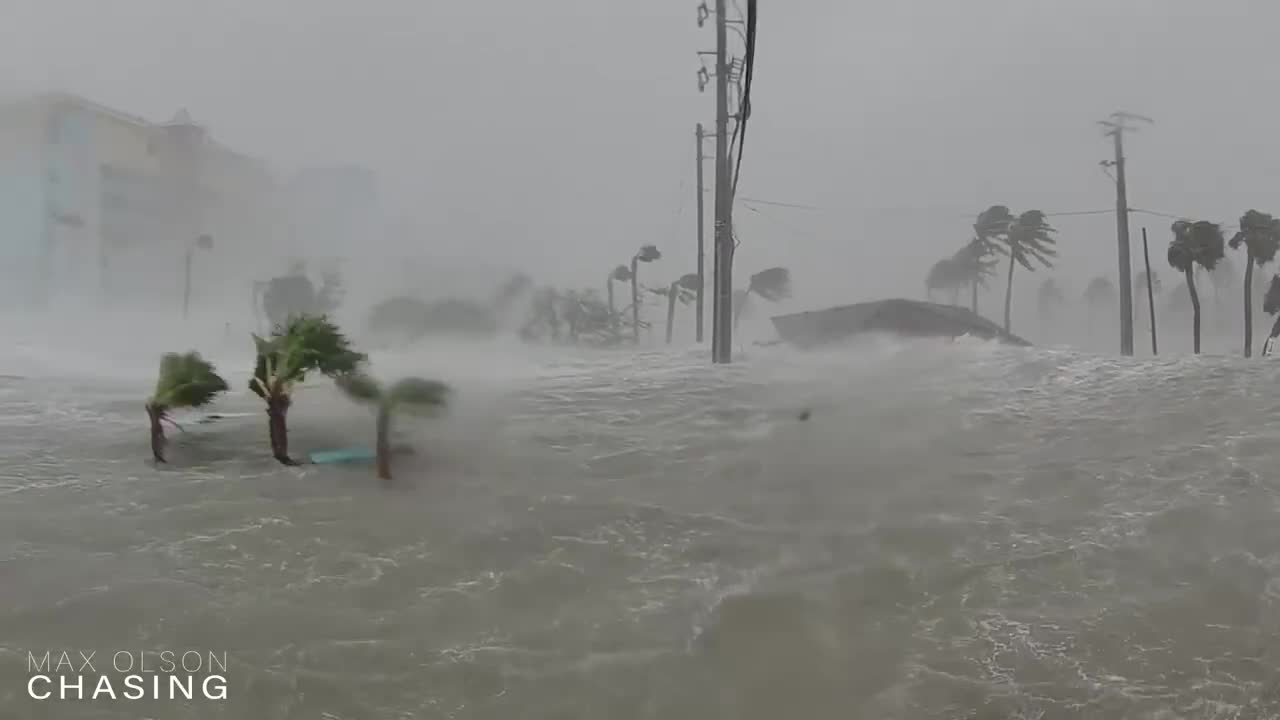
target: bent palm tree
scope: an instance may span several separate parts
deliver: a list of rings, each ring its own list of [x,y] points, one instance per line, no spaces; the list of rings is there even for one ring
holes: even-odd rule
[[[1269,356],[1276,338],[1280,336],[1280,288],[1280,275],[1275,275],[1272,279],[1267,289],[1262,302],[1262,310],[1269,315],[1276,315],[1277,317],[1262,352],[1263,356]]]
[[[967,282],[962,264],[954,257],[940,259],[931,267],[926,278],[926,295],[931,302],[935,291],[943,292],[950,291],[952,305],[958,304],[958,293]]]
[[[995,268],[999,261],[995,256],[1005,252],[1002,244],[1007,236],[1014,219],[1008,208],[997,204],[980,213],[973,226],[974,237],[957,255],[965,269],[965,274],[969,277],[971,289],[971,310],[976,314],[978,310],[978,286],[986,287],[989,278],[994,277]]]
[[[683,276],[666,288],[649,289],[655,294],[665,297],[667,301],[666,345],[672,343],[676,302],[687,305],[695,299],[700,283],[697,273],[691,273]]]
[[[1239,249],[1243,244],[1247,255],[1244,279],[1244,357],[1251,357],[1252,347],[1253,321],[1252,276],[1255,263],[1260,268],[1274,259],[1280,247],[1280,221],[1269,214],[1250,209],[1241,217],[1239,230],[1229,242],[1230,249]]]
[[[162,422],[174,423],[167,413],[174,408],[196,408],[205,406],[211,402],[216,395],[229,389],[225,380],[216,373],[212,364],[202,358],[199,353],[193,351],[184,354],[168,353],[161,357],[158,381],[154,393],[145,406],[150,422],[151,446],[154,459],[160,463],[166,462],[164,455],[166,440]]]
[[[1201,306],[1194,279],[1194,272],[1197,266],[1211,272],[1225,254],[1225,242],[1220,226],[1212,222],[1179,220],[1171,226],[1174,237],[1169,246],[1167,260],[1172,267],[1184,273],[1193,311],[1193,350],[1197,355],[1200,351]]]
[[[1010,257],[1004,311],[1004,331],[1011,332],[1012,283],[1015,263],[1021,265],[1028,271],[1035,272],[1034,260],[1046,268],[1050,268],[1057,253],[1054,247],[1056,240],[1052,237],[1056,231],[1047,223],[1043,211],[1031,210],[1020,214],[1009,227],[1002,239],[1006,246]]]
[[[740,299],[734,298],[734,329],[737,329],[739,319],[748,299],[753,294],[769,302],[778,302],[791,296],[791,280],[789,270],[783,267],[773,267],[761,271],[751,276],[748,286],[741,294]]]
[[[640,305],[638,278],[638,263],[648,263],[661,259],[661,254],[656,245],[643,245],[631,260],[630,271],[630,279],[632,295],[632,304],[633,340],[638,346],[640,339],[640,331],[641,323],[639,315]]]
[[[248,387],[266,402],[269,421],[269,435],[273,457],[282,464],[295,465],[288,452],[287,413],[291,406],[294,388],[305,380],[307,373],[313,371],[335,378],[357,371],[367,358],[352,348],[349,341],[336,326],[325,317],[300,316],[291,319],[285,326],[278,328],[266,339],[255,334],[256,360],[254,373]]]
[[[394,411],[401,407],[435,410],[446,406],[450,389],[446,384],[438,381],[414,377],[406,378],[385,387],[365,374],[357,372],[337,377],[336,385],[350,397],[360,402],[371,404],[376,407],[376,434],[375,443],[376,469],[378,477],[386,482],[392,479],[390,460],[391,453],[390,444],[391,421]]]

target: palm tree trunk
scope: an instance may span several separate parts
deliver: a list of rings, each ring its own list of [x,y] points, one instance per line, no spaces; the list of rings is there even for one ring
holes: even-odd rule
[[[1252,297],[1251,292],[1252,275],[1254,262],[1252,252],[1247,253],[1246,268],[1244,279],[1244,358],[1251,358],[1252,336],[1253,332],[1252,321],[1253,314],[1251,301]]]
[[[974,314],[978,314],[978,282],[975,278],[971,285],[971,309]]]
[[[1186,280],[1192,305],[1193,313],[1193,351],[1196,355],[1200,353],[1201,307],[1199,296],[1197,292],[1193,275],[1192,269],[1188,268],[1185,272]]]
[[[151,403],[146,403],[146,409],[150,423],[150,434],[151,448],[154,460],[158,463],[165,463],[164,450],[166,440],[162,422],[165,412],[165,407]]]
[[[1012,290],[1012,282],[1014,271],[1014,254],[1011,250],[1010,255],[1010,261],[1007,279],[1007,284],[1004,311],[1004,328],[1005,332],[1011,332],[1011,312]]]
[[[376,423],[375,453],[376,457],[376,469],[378,477],[386,483],[392,480],[390,461],[391,453],[389,439],[391,420],[391,405],[385,401],[380,406],[377,414]]]
[[[666,327],[666,344],[671,345],[673,338],[673,329],[676,301],[678,294],[678,283],[673,283],[668,291],[668,303]]]
[[[289,456],[287,421],[287,414],[290,404],[288,397],[274,397],[267,401],[267,412],[269,420],[269,436],[273,457],[283,465],[294,465],[298,464]]]
[[[633,314],[633,341],[637,346],[640,341],[639,308],[638,277],[637,279],[638,263],[637,259],[633,258],[631,264],[632,316]]]

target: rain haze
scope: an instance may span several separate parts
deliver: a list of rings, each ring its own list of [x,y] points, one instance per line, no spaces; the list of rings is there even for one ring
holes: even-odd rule
[[[0,715],[22,717],[343,718],[1280,718],[1280,508],[1270,342],[1279,333],[1280,164],[1271,87],[1280,4],[1239,0],[795,0],[759,3],[750,59],[745,46],[757,0],[726,0],[730,133],[745,87],[751,108],[729,155],[741,178],[732,194],[733,306],[714,319],[716,141],[703,140],[706,278],[697,279],[696,125],[716,132],[716,15],[696,0],[423,2],[419,0],[0,0],[0,611]],[[139,701],[88,697],[101,678],[125,688],[119,653],[141,663],[194,649],[203,666],[138,672],[196,684],[188,697],[150,687]],[[1140,116],[1123,135],[1132,282],[1117,269],[1117,174],[1106,126],[1118,110]],[[78,701],[57,684],[78,674],[90,687]],[[1134,317],[1127,331],[1117,311],[1130,285]],[[1155,281],[1147,301],[1143,232]]]

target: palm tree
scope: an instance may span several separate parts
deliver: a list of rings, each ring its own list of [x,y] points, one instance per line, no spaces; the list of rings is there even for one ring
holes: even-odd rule
[[[783,267],[773,267],[761,271],[751,276],[748,286],[745,290],[740,291],[741,295],[733,300],[734,308],[734,328],[736,331],[739,319],[749,297],[753,294],[769,302],[778,302],[791,296],[791,280],[789,270]]]
[[[994,277],[999,260],[994,256],[1003,250],[990,241],[974,238],[957,252],[951,259],[955,266],[957,281],[969,287],[971,291],[970,310],[978,314],[978,287],[986,288],[990,278]]]
[[[958,294],[961,288],[967,284],[965,269],[955,257],[939,259],[931,268],[926,278],[926,293],[929,300],[933,301],[933,291],[951,291],[951,305],[958,305]]]
[[[390,461],[390,435],[393,412],[400,407],[405,406],[428,410],[436,410],[446,406],[450,390],[447,385],[438,381],[414,377],[405,378],[386,387],[361,371],[338,376],[336,383],[341,390],[354,400],[376,406],[376,427],[375,450],[377,476],[384,481],[392,480]]]
[[[1037,293],[1037,307],[1042,324],[1051,321],[1057,312],[1065,302],[1065,294],[1054,278],[1046,278],[1041,284]]]
[[[273,457],[282,464],[295,465],[288,452],[287,414],[291,405],[294,388],[304,381],[307,373],[313,371],[335,378],[357,371],[368,357],[352,349],[349,341],[327,317],[297,316],[273,331],[269,337],[253,336],[256,348],[256,362],[253,376],[249,382],[250,389],[266,401],[269,421],[269,434]]]
[[[994,276],[997,259],[995,255],[1004,253],[1003,243],[1014,221],[1012,214],[1006,206],[995,205],[980,213],[973,226],[974,238],[957,254],[966,270],[965,274],[969,276],[971,288],[971,311],[978,314],[978,286],[986,287],[988,279]]]
[[[617,265],[611,272],[607,281],[607,295],[608,307],[611,313],[616,311],[613,286],[613,282],[629,282],[632,276],[629,268],[625,265]]]
[[[683,276],[666,288],[651,288],[650,292],[667,298],[666,344],[672,344],[673,335],[675,308],[677,302],[687,305],[695,299],[700,283],[699,277],[695,272]]]
[[[1083,297],[1087,305],[1086,313],[1091,333],[1094,314],[1101,308],[1114,303],[1116,298],[1116,287],[1107,277],[1099,276],[1092,279],[1088,284]]]
[[[1263,311],[1269,315],[1278,315],[1263,349],[1263,356],[1270,355],[1274,341],[1280,334],[1280,310],[1280,275],[1274,275],[1265,293],[1262,304]]]
[[[1225,241],[1220,226],[1212,222],[1179,220],[1171,226],[1174,237],[1169,246],[1167,260],[1172,267],[1184,273],[1193,311],[1193,350],[1197,355],[1200,350],[1201,307],[1193,275],[1196,268],[1200,267],[1211,272],[1225,254]]]
[[[631,260],[630,269],[630,277],[632,297],[633,340],[638,346],[640,339],[640,331],[641,323],[639,315],[640,305],[638,278],[638,263],[648,263],[661,259],[661,253],[655,245],[649,244],[641,247]]]
[[[166,440],[162,423],[166,421],[176,425],[167,413],[174,408],[196,408],[208,405],[216,395],[229,389],[225,380],[216,373],[212,364],[202,358],[199,353],[193,351],[184,354],[170,353],[163,355],[160,362],[159,376],[155,390],[145,407],[150,420],[151,446],[154,459],[159,463],[167,462],[164,456]]]
[[[1252,273],[1255,264],[1260,268],[1273,260],[1280,247],[1280,221],[1269,214],[1250,209],[1240,219],[1240,229],[1229,241],[1230,249],[1238,249],[1243,245],[1247,254],[1244,282],[1244,357],[1251,357],[1253,326]]]
[[[1012,283],[1015,264],[1019,264],[1029,271],[1035,271],[1034,260],[1047,269],[1053,266],[1053,259],[1057,254],[1053,235],[1056,231],[1047,223],[1043,211],[1031,210],[1020,214],[1001,238],[1006,245],[1010,259],[1008,272],[1004,314],[1004,331],[1011,332]]]

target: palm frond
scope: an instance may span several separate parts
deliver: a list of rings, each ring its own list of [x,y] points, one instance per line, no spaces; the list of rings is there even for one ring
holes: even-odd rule
[[[375,403],[380,401],[384,396],[384,391],[380,383],[365,373],[357,372],[336,376],[335,385],[345,394],[352,399],[360,402]]]
[[[783,267],[773,267],[761,271],[751,276],[746,292],[753,293],[769,302],[777,302],[789,298],[791,294],[791,278],[789,270]]]
[[[617,265],[611,273],[611,279],[620,282],[628,282],[631,278],[631,270],[625,265]]]
[[[212,364],[202,358],[198,352],[193,351],[184,354],[168,353],[161,357],[159,376],[152,401],[156,405],[167,407],[201,407],[210,403],[216,395],[228,389],[227,383],[216,372]]]
[[[398,404],[404,404],[422,407],[446,407],[452,389],[446,384],[440,381],[416,377],[409,377],[400,380],[391,385],[386,395],[389,401]]]
[[[648,244],[641,247],[635,258],[640,262],[648,263],[661,259],[661,253],[655,245]]]

